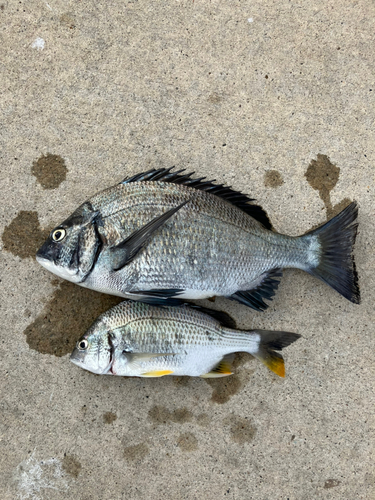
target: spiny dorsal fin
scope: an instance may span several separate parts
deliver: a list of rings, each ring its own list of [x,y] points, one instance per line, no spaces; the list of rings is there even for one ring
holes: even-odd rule
[[[228,376],[232,374],[233,374],[231,365],[233,361],[234,357],[234,354],[226,354],[222,359],[211,371],[205,374],[201,375],[201,378],[218,378]]]
[[[168,183],[181,184],[193,188],[211,193],[227,201],[252,217],[262,224],[267,229],[273,229],[266,212],[259,206],[250,203],[255,200],[250,198],[246,195],[221,184],[218,185],[214,184],[215,180],[205,181],[206,177],[201,177],[197,179],[190,179],[194,172],[183,174],[181,173],[186,171],[183,169],[173,172],[170,171],[175,167],[168,168],[152,169],[146,172],[137,174],[122,181],[122,185],[135,182],[149,181],[170,182]]]
[[[189,307],[199,311],[210,316],[219,322],[224,327],[232,329],[236,329],[236,324],[234,319],[228,314],[224,312],[215,310],[191,303],[187,302],[186,305]]]

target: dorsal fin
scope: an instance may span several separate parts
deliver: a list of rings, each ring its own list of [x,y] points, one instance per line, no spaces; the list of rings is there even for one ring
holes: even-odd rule
[[[225,200],[243,211],[258,221],[267,229],[273,229],[266,212],[260,206],[251,204],[254,200],[244,194],[234,190],[230,187],[222,184],[214,184],[215,180],[205,181],[206,177],[201,177],[197,179],[190,179],[194,172],[183,174],[181,173],[186,171],[183,169],[173,172],[170,171],[175,167],[168,168],[152,169],[146,172],[137,174],[131,177],[125,179],[120,183],[125,184],[136,182],[149,181],[170,182],[168,183],[181,184],[193,188],[211,193]]]
[[[186,305],[191,308],[199,311],[210,316],[219,322],[224,327],[232,329],[236,329],[236,324],[234,319],[228,314],[222,311],[218,311],[198,305],[187,302]]]

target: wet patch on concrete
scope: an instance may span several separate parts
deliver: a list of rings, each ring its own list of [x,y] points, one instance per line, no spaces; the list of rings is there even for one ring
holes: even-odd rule
[[[231,375],[231,376],[215,379],[205,379],[206,381],[213,389],[211,400],[212,401],[219,404],[223,404],[229,401],[231,397],[239,392],[242,387],[241,379],[236,375]]]
[[[5,227],[2,238],[4,249],[21,258],[31,257],[35,258],[36,252],[48,236],[49,232],[40,228],[37,211],[20,211],[17,216],[13,219],[9,225]]]
[[[124,448],[124,450],[123,455],[126,460],[131,461],[139,461],[143,459],[149,454],[149,450],[148,446],[144,443],[139,444],[127,447]]]
[[[123,300],[119,297],[104,295],[94,291],[82,288],[72,283],[55,279],[53,283],[58,286],[53,295],[44,308],[42,312],[24,331],[29,347],[43,354],[51,354],[59,357],[71,353],[77,341],[86,331],[98,316]]]
[[[75,478],[77,478],[80,472],[82,467],[80,463],[75,456],[71,455],[64,454],[64,457],[62,463],[62,469],[69,474]]]
[[[193,417],[193,413],[185,408],[177,409],[172,412],[165,407],[161,406],[154,406],[148,413],[150,420],[157,424],[165,424],[169,421],[176,423],[183,424],[183,423],[191,421]]]
[[[203,427],[207,427],[210,423],[211,419],[210,418],[207,414],[203,413],[204,414],[201,414],[196,417],[196,423],[201,426]]]
[[[242,388],[243,384],[239,376],[235,372],[234,374],[226,377],[210,379],[204,379],[213,389],[211,400],[216,403],[221,404],[227,403],[233,395],[237,394]],[[240,366],[246,363],[250,359],[254,357],[246,353],[237,353],[232,366],[234,372]],[[251,375],[252,371],[246,371],[248,377]]]
[[[340,172],[340,168],[332,164],[328,156],[320,154],[317,155],[317,160],[312,160],[305,174],[306,179],[312,188],[318,191],[320,197],[324,203],[326,210],[328,220],[336,215],[348,205],[350,204],[351,200],[346,198],[334,206],[332,206],[330,195],[331,190],[335,187],[338,181]]]
[[[327,479],[324,484],[324,488],[328,489],[334,487],[338,486],[341,482],[341,481],[333,479]]]
[[[254,439],[257,430],[255,426],[246,418],[241,417],[234,415],[232,415],[225,418],[223,422],[225,426],[229,426],[229,430],[230,436],[232,441],[238,444],[242,444],[250,442]]]
[[[221,102],[223,99],[217,92],[213,92],[213,93],[209,95],[208,100],[209,102],[213,104],[217,104]]]
[[[61,15],[59,20],[60,20],[61,25],[67,28],[72,30],[76,28],[76,24],[74,15],[70,12],[66,12]]]
[[[48,153],[46,156],[42,155],[38,160],[34,162],[31,169],[31,173],[35,176],[37,180],[44,189],[55,189],[66,179],[66,175],[68,171],[63,158],[61,156]]]
[[[198,449],[198,441],[194,434],[190,433],[186,433],[180,435],[177,441],[177,445],[181,448],[182,451],[186,452],[190,452],[194,451]]]
[[[117,418],[117,416],[115,413],[109,412],[107,412],[103,414],[103,419],[104,423],[109,424],[113,423]]]
[[[173,378],[173,382],[178,386],[186,387],[189,383],[190,377],[184,376],[178,376],[176,377],[171,377]]]
[[[264,185],[265,187],[276,188],[284,184],[284,181],[280,173],[276,170],[270,170],[266,172],[264,176]]]

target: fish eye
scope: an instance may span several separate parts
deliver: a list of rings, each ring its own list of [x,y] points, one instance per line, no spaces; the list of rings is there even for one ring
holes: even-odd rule
[[[64,239],[66,233],[65,229],[61,228],[54,230],[51,236],[53,241],[58,242]]]
[[[78,341],[77,344],[77,348],[80,350],[86,350],[88,346],[88,341],[85,339]]]

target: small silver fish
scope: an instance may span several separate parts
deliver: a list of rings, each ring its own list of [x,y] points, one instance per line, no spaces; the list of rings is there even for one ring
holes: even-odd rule
[[[222,295],[238,301],[257,310],[264,310],[269,306],[265,301],[273,298],[283,268],[300,268],[324,281],[352,302],[359,303],[360,297],[357,275],[352,253],[357,231],[357,206],[354,201],[338,215],[322,226],[299,237],[292,237],[274,232],[266,214],[261,207],[254,205],[248,197],[229,188],[203,179],[192,179],[190,174],[161,169],[136,175],[98,194],[83,204],[67,219],[55,228],[37,254],[37,261],[46,268],[57,275],[82,286],[106,293],[148,302],[152,304],[178,303],[180,299],[200,299]]]
[[[285,377],[284,358],[277,352],[298,339],[301,335],[287,332],[258,330],[250,331],[241,331],[233,329],[233,320],[224,313],[202,308],[193,308],[186,306],[158,308],[141,302],[125,301],[102,314],[78,342],[70,358],[73,363],[93,373],[124,376],[159,377],[167,375],[190,376],[198,376],[207,378],[222,377],[232,374],[231,361],[235,352],[247,352],[253,355],[279,376]]]

